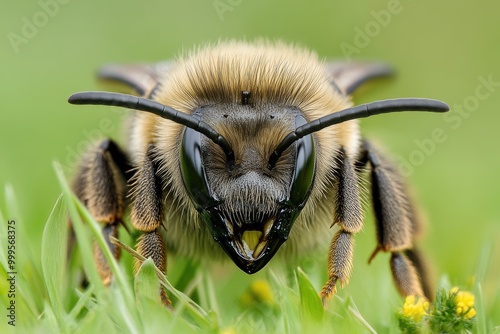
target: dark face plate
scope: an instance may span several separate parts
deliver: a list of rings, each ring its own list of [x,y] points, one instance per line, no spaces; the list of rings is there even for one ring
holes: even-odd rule
[[[202,219],[210,229],[215,241],[217,241],[227,254],[240,269],[248,274],[252,274],[260,270],[268,263],[288,237],[291,228],[300,211],[299,209],[284,206],[278,213],[276,220],[273,223],[264,246],[259,255],[255,258],[246,251],[241,241],[241,237],[236,236],[234,232],[227,228],[224,213],[219,211],[217,207],[210,208],[200,212]]]
[[[286,195],[273,200],[271,211],[262,212],[255,203],[247,203],[254,207],[249,214],[240,220],[238,215],[230,209],[237,206],[227,202],[232,198],[221,198],[214,193],[215,185],[210,183],[203,157],[206,142],[200,133],[190,128],[185,128],[180,153],[180,167],[185,187],[193,203],[201,218],[211,232],[214,239],[241,270],[249,274],[255,273],[265,266],[288,238],[292,226],[307,201],[313,185],[315,174],[315,152],[313,136],[309,135],[300,139],[292,146],[293,152],[288,158],[293,160],[293,170],[288,182],[284,187]],[[306,119],[298,112],[293,119],[296,127],[306,123]],[[255,180],[250,179],[249,183],[241,185],[249,187],[255,184]]]

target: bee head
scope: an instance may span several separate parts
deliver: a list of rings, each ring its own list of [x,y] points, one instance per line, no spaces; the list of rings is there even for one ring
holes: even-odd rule
[[[190,128],[184,130],[181,146],[180,167],[185,187],[202,219],[209,228],[214,238],[240,269],[248,273],[254,273],[266,265],[287,238],[294,221],[306,203],[314,181],[316,160],[313,139],[311,135],[306,136],[293,143],[283,154],[278,164],[274,166],[269,166],[269,158],[275,147],[285,136],[299,126],[307,123],[298,109],[289,107],[263,106],[257,110],[243,103],[241,105],[219,106],[208,106],[194,112],[193,116],[219,130],[228,141],[234,151],[234,161],[228,161],[220,148],[198,132]]]

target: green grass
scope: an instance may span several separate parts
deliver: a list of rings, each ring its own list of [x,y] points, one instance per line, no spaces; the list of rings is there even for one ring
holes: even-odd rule
[[[118,333],[252,333],[257,331],[267,333],[329,333],[333,332],[354,333],[398,332],[398,319],[396,314],[403,304],[394,303],[393,293],[387,294],[388,281],[379,286],[375,280],[365,279],[364,288],[372,293],[367,298],[373,304],[369,315],[362,313],[357,306],[358,301],[365,304],[366,300],[357,300],[342,289],[323,309],[318,292],[318,277],[323,268],[305,263],[306,270],[298,268],[269,270],[259,279],[246,278],[246,288],[227,286],[225,279],[215,280],[205,267],[188,262],[177,261],[172,267],[184,268],[173,278],[174,284],[156,268],[150,259],[144,259],[125,243],[120,244],[126,252],[119,264],[105,246],[104,254],[110,264],[114,279],[110,287],[105,287],[99,277],[92,258],[92,242],[94,238],[101,247],[106,245],[98,224],[70,190],[60,165],[56,163],[54,167],[62,192],[44,226],[41,249],[25,248],[26,253],[16,265],[17,273],[16,310],[17,314],[16,327],[6,326],[8,332],[30,332],[35,330],[54,333],[88,333],[95,332]],[[484,273],[491,269],[491,244],[486,242],[478,260],[476,280],[467,286],[476,296],[477,317],[473,321],[473,333],[499,333],[500,320],[493,318],[500,299],[500,288],[485,296],[482,290]],[[17,204],[11,187],[6,187],[5,191],[7,203],[1,212],[0,238],[7,235],[7,220],[3,217],[14,214],[4,208],[16,210]],[[72,220],[78,244],[76,253],[69,261],[66,256],[68,237],[68,216]],[[172,311],[159,303],[158,289],[160,285],[167,290],[174,304]],[[132,276],[132,256],[144,261],[136,276]],[[1,271],[8,272],[7,254],[3,248],[0,252]],[[83,270],[90,283],[85,290],[78,285]],[[15,240],[25,240],[28,231],[19,228]],[[444,276],[440,286],[449,290],[450,284]],[[7,304],[6,296],[0,298],[3,310]],[[175,286],[184,286],[183,291],[177,290]],[[448,301],[447,312],[452,312]],[[260,285],[251,285],[258,281]]]

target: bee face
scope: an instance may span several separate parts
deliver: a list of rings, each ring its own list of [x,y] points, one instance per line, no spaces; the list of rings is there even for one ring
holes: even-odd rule
[[[300,111],[296,108],[268,105],[254,106],[242,105],[202,107],[193,114],[211,126],[227,138],[234,150],[235,161],[228,161],[218,146],[192,129],[186,129],[183,135],[180,159],[180,168],[184,184],[196,209],[216,240],[233,261],[245,272],[253,273],[261,269],[273,256],[286,239],[297,216],[307,201],[315,176],[315,159],[314,142],[311,135],[305,137],[284,153],[276,166],[269,166],[269,158],[277,142],[271,138],[281,138],[298,126],[306,122]]]

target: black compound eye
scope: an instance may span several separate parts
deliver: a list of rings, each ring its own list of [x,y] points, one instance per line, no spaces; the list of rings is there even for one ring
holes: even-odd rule
[[[201,133],[190,128],[186,128],[182,140],[180,154],[180,168],[185,187],[195,207],[198,211],[206,209],[206,208],[214,205],[217,201],[214,197],[208,184],[202,156]]]
[[[299,207],[303,207],[311,191],[315,175],[315,152],[314,141],[312,135],[308,135],[296,141],[295,146],[295,165],[290,191],[289,199],[292,205]],[[301,115],[297,115],[295,121],[296,128],[307,123],[306,119]]]

